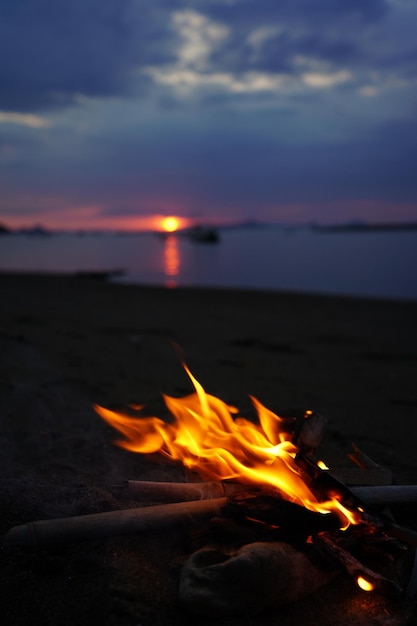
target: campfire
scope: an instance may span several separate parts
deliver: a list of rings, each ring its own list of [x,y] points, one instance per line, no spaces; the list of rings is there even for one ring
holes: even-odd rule
[[[64,519],[37,521],[10,529],[2,545],[43,545],[56,542],[92,539],[182,525],[199,529],[199,538],[194,537],[195,549],[183,566],[179,590],[181,602],[193,611],[221,610],[229,613],[267,608],[294,601],[316,590],[346,571],[365,592],[414,595],[417,587],[417,566],[413,567],[407,581],[401,580],[393,564],[413,555],[417,544],[417,533],[395,523],[382,509],[392,503],[417,500],[417,486],[390,485],[390,473],[378,466],[355,446],[349,457],[356,467],[332,471],[317,459],[318,448],[326,430],[326,419],[309,410],[300,418],[279,416],[251,397],[257,422],[240,417],[236,408],[207,393],[185,365],[183,365],[196,391],[182,398],[163,396],[172,421],[142,415],[142,406],[130,407],[130,412],[122,413],[95,405],[99,416],[124,436],[116,444],[134,453],[162,455],[183,465],[189,473],[189,482],[175,483],[130,480],[113,488],[120,499],[139,500],[143,506]]]

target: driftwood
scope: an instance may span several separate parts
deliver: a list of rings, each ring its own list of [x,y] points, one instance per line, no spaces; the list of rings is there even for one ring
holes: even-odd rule
[[[368,505],[388,505],[406,503],[417,503],[417,485],[383,485],[379,486],[373,486],[355,487],[350,490]]]
[[[178,524],[187,524],[195,517],[214,517],[220,513],[220,509],[228,500],[225,494],[229,494],[229,499],[236,508],[240,497],[250,496],[252,503],[248,516],[252,516],[262,522],[287,528],[288,532],[306,534],[334,529],[337,524],[334,516],[316,514],[281,499],[278,493],[272,497],[269,491],[266,495],[258,488],[232,484],[212,482],[208,483],[136,483],[140,490],[146,490],[150,500],[157,500],[160,493],[165,499],[171,494],[177,498],[179,493],[188,496],[189,500],[162,505],[121,510],[67,518],[37,521],[12,528],[3,539],[3,546],[19,545],[26,546],[46,545],[52,543],[108,537],[131,533],[151,531],[157,528],[165,528]],[[417,486],[356,487],[351,490],[354,495],[370,505],[377,505],[405,502],[415,502],[417,498]],[[409,545],[417,547],[417,533],[385,520],[364,515],[364,520],[376,525],[379,529]],[[191,500],[196,494],[207,499]],[[221,496],[213,498],[217,493]]]
[[[263,493],[264,491],[261,487],[253,485],[244,485],[240,483],[225,483],[214,481],[207,482],[179,483],[129,480],[118,485],[114,485],[112,489],[114,494],[126,499],[136,499],[146,502],[176,502],[198,500],[203,500],[211,498],[226,497],[241,493]],[[368,505],[384,505],[417,502],[417,485],[375,485],[371,486],[350,487],[350,491]],[[366,473],[366,470],[358,470],[359,473]]]
[[[139,500],[143,502],[181,502],[197,500],[203,500],[222,497],[227,497],[236,493],[245,492],[252,489],[259,490],[259,487],[241,484],[242,483],[230,483],[217,481],[197,482],[167,482],[145,481],[129,480],[122,483],[118,484],[112,486],[112,491],[118,498]]]
[[[124,535],[142,532],[148,532],[177,525],[192,525],[198,520],[215,516],[220,514],[220,509],[225,503],[225,497],[216,499],[177,503],[106,512],[66,518],[37,521],[14,527],[4,536],[2,544],[5,547],[13,546],[40,547],[52,544],[74,541],[100,539],[112,536]]]

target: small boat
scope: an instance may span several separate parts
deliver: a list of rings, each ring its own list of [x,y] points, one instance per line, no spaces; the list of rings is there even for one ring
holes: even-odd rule
[[[186,231],[186,236],[192,241],[196,243],[219,243],[220,239],[219,233],[217,229],[213,227],[207,227],[198,225],[193,227]]]

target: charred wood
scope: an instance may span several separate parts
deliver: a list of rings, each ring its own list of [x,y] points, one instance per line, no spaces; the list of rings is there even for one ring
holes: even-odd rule
[[[343,566],[347,573],[355,579],[362,577],[372,584],[375,590],[392,595],[400,595],[403,590],[396,582],[389,579],[374,571],[362,563],[349,552],[335,542],[327,534],[321,534],[314,538],[315,545],[322,547],[327,555],[333,558]]]
[[[333,514],[324,515],[309,510],[304,507],[278,497],[274,494],[262,493],[261,495],[251,492],[232,495],[222,508],[222,514],[247,525],[257,525],[262,524],[266,525],[265,531],[272,535],[276,538],[284,534],[287,539],[305,539],[309,536],[318,532],[336,530],[340,528],[340,522],[337,516]]]
[[[241,493],[251,493],[260,494],[266,491],[270,494],[272,490],[261,486],[219,481],[199,482],[184,483],[129,480],[112,486],[113,493],[123,499],[139,500],[145,502],[180,502],[232,496]],[[386,483],[351,487],[350,491],[353,495],[362,500],[368,505],[384,505],[417,502],[417,485],[387,485]],[[341,474],[329,472],[339,480]],[[280,497],[280,491],[274,490],[276,497]],[[367,474],[367,470],[358,470],[359,473]],[[370,480],[368,476],[366,483]]]

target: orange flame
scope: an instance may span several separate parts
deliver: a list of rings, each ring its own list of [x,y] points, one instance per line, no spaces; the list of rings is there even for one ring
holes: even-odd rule
[[[359,576],[356,581],[359,587],[363,590],[368,592],[373,590],[375,585],[363,577]]]
[[[175,460],[181,461],[183,465],[209,478],[218,480],[235,479],[245,483],[266,484],[279,490],[286,498],[311,510],[322,513],[336,512],[345,527],[358,522],[358,514],[347,509],[335,497],[320,503],[304,480],[302,471],[295,461],[298,449],[291,439],[291,435],[283,427],[286,421],[265,407],[255,397],[250,397],[258,415],[259,425],[240,417],[233,418],[238,410],[226,404],[217,397],[207,394],[185,364],[185,369],[195,388],[195,393],[181,398],[163,396],[167,407],[176,420],[169,424],[157,417],[134,418],[96,405],[95,410],[110,425],[121,432],[126,438],[116,443],[121,447],[134,452],[146,454],[159,452]]]

